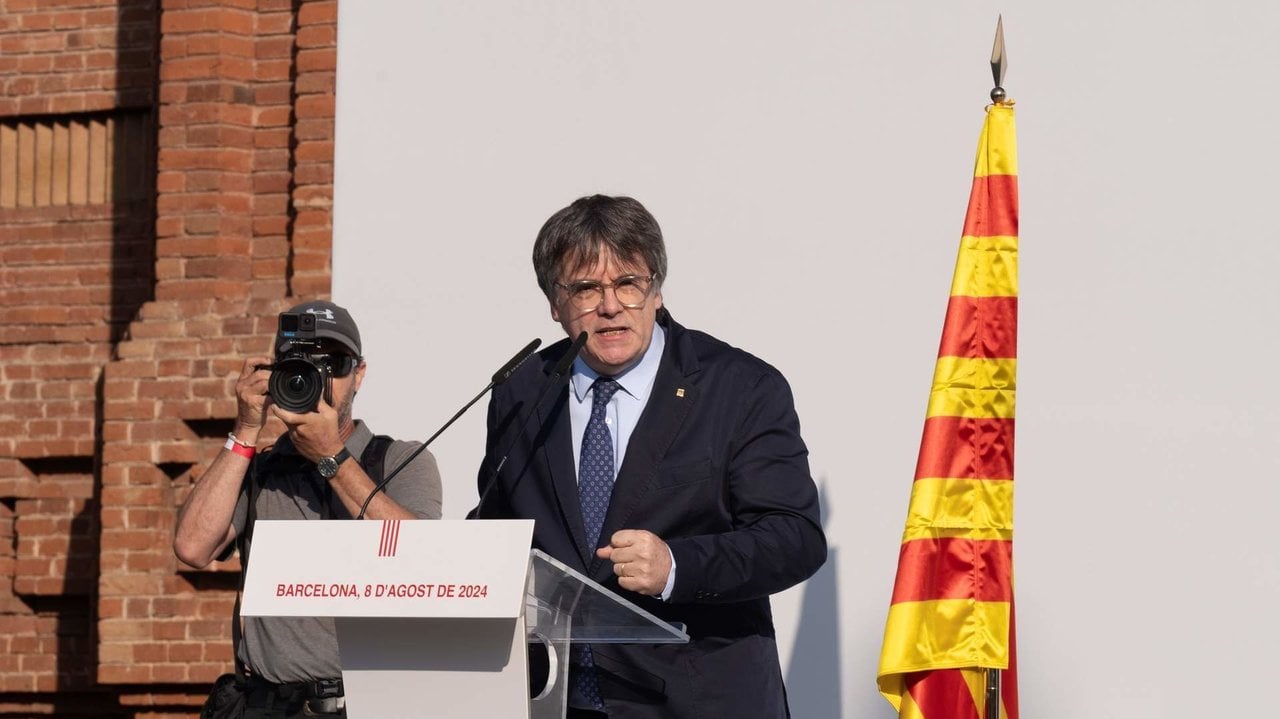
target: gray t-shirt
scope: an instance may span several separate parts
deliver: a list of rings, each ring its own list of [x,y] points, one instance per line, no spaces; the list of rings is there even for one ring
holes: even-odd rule
[[[332,618],[278,617],[244,617],[242,637],[235,648],[237,656],[253,674],[273,683],[286,683],[341,677],[341,666]],[[313,463],[298,454],[285,434],[270,452],[259,455],[254,464],[260,486],[256,506],[256,519],[350,519],[351,515],[319,476]],[[424,450],[390,482],[384,491],[399,504],[422,519],[439,519],[442,511],[441,482],[434,455]],[[388,474],[422,444],[418,442],[395,441],[387,448],[383,471]],[[358,462],[373,434],[362,421],[356,420],[354,433],[344,444]],[[251,471],[246,477],[233,517],[238,536],[243,537],[247,519]]]

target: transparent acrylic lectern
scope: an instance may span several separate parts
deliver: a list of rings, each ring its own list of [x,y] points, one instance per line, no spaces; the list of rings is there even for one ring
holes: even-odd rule
[[[630,603],[582,574],[537,549],[531,551],[526,589],[525,620],[530,644],[540,644],[547,649],[549,660],[545,688],[531,700],[531,719],[561,719],[566,713],[568,690],[569,646],[575,643],[671,644],[688,642],[689,638],[681,625],[668,623]]]

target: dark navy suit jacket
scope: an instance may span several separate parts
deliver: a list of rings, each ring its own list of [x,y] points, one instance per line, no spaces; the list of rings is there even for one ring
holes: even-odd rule
[[[600,537],[603,545],[617,529],[647,529],[667,542],[678,566],[672,594],[667,602],[620,589],[609,561],[599,560],[585,542],[572,447],[567,385],[551,392],[527,422],[523,421],[570,342],[557,343],[523,364],[508,382],[496,388],[488,409],[488,465],[511,445],[507,460],[478,510],[482,518],[535,518],[534,545],[653,614],[686,625],[691,641],[686,645],[593,645],[593,654],[607,708],[613,719],[640,717],[724,719],[788,716],[768,597],[811,576],[826,559],[817,495],[789,386],[776,368],[703,333],[683,328],[661,309],[658,318],[668,337],[651,396],[630,438]],[[493,469],[487,465],[480,470],[480,491],[484,493]]]

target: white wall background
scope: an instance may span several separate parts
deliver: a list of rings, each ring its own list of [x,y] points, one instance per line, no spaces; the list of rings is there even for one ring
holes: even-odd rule
[[[1280,545],[1274,528],[1278,503],[1280,246],[1275,217],[1280,159],[1280,4],[1256,1],[1015,3],[800,0],[791,2],[528,0],[341,2],[334,294],[361,322],[371,368],[357,411],[380,431],[423,439],[481,388],[499,365],[529,338],[559,339],[529,267],[533,238],[546,217],[584,193],[630,194],[644,202],[664,226],[672,265],[664,296],[678,321],[713,333],[776,364],[793,384],[815,475],[823,489],[832,560],[814,580],[775,599],[784,662],[796,717],[891,717],[873,680],[926,401],[990,78],[987,64],[997,13],[1003,12],[1010,65],[1005,84],[1018,103],[1022,252],[1016,563],[1023,713],[1037,718],[1259,716],[1271,712],[1280,636]],[[460,517],[475,502],[474,475],[483,448],[482,405],[433,445],[446,480],[446,517]]]

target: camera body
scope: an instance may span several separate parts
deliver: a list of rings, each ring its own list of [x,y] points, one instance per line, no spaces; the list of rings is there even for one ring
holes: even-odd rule
[[[281,353],[277,347],[276,362],[268,368],[273,370],[268,383],[268,393],[274,403],[287,411],[298,413],[315,411],[322,396],[329,405],[333,403],[330,378],[334,373],[333,365],[314,359],[320,355],[321,340],[316,335],[316,315],[309,313],[286,313],[280,313],[277,339],[287,343],[287,349]]]

